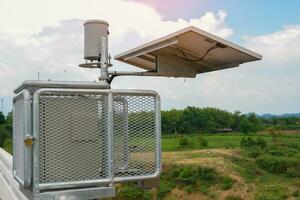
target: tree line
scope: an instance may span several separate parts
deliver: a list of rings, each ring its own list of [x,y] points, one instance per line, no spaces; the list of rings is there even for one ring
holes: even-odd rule
[[[247,114],[242,114],[240,111],[230,112],[216,108],[199,108],[190,106],[180,110],[176,109],[161,112],[161,126],[163,134],[178,134],[201,133],[213,133],[221,131],[225,129],[237,132],[249,133],[272,128],[276,130],[300,130],[300,117],[276,118],[259,118],[255,113]],[[0,147],[11,144],[12,130],[12,114],[11,112],[6,116],[0,111]],[[135,119],[137,116],[130,116],[129,122],[131,118]],[[147,116],[147,113],[142,114]],[[137,119],[132,121],[138,121]],[[139,124],[135,124],[136,127]]]
[[[269,128],[279,129],[283,130],[300,130],[300,117],[279,118],[275,118],[267,119],[258,117],[255,113],[246,114],[242,114],[240,111],[230,112],[216,108],[204,108],[190,107],[180,110],[174,109],[167,111],[162,111],[161,115],[162,121],[162,134],[175,134],[202,133],[211,133],[220,131],[225,130],[229,130],[246,133],[255,132],[261,130],[265,130]]]
[[[11,111],[6,117],[1,111],[0,114],[0,147],[6,146],[10,145],[12,136],[12,115]]]

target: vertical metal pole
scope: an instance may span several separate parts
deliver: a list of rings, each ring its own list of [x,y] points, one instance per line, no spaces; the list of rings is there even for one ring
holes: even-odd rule
[[[114,127],[113,120],[113,95],[112,93],[108,93],[108,172],[111,186],[113,186],[114,172],[114,135],[113,131]]]
[[[40,96],[39,92],[35,92],[33,95],[33,114],[32,118],[33,122],[33,136],[35,139],[35,143],[33,147],[33,193],[35,194],[39,193],[39,181],[40,177],[39,170],[39,111],[40,113],[39,106],[39,96]]]
[[[102,43],[101,52],[100,69],[100,74],[99,81],[108,84],[109,75],[108,74],[108,37],[106,36],[107,37],[102,37]]]

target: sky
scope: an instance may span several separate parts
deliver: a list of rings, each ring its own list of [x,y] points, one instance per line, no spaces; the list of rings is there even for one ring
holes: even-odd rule
[[[95,81],[99,75],[99,70],[80,69],[77,65],[83,62],[83,22],[88,19],[104,19],[110,23],[109,49],[112,56],[136,46],[191,25],[204,30],[257,52],[263,55],[263,61],[244,64],[237,68],[198,75],[196,79],[153,78],[147,77],[124,77],[116,78],[112,84],[112,88],[141,89],[150,89],[155,90],[160,94],[162,101],[162,109],[183,108],[187,106],[208,107],[216,107],[230,111],[241,110],[244,114],[249,112],[278,114],[300,112],[300,14],[299,10],[300,1],[296,0],[277,1],[271,0],[250,0],[246,1],[230,0],[112,0],[108,1],[98,0],[28,0],[24,1],[14,0],[0,0],[0,97],[4,101],[0,108],[5,113],[11,111],[13,94],[12,90],[26,80],[37,80],[39,71],[41,80],[62,80]],[[113,61],[114,70],[139,70],[135,68],[117,61]]]

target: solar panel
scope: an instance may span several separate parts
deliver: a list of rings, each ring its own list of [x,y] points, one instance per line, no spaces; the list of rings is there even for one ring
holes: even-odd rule
[[[263,59],[261,55],[252,51],[216,36],[195,27],[191,26],[145,44],[122,53],[115,56],[115,59],[135,66],[143,69],[149,71],[157,72],[158,76],[177,77],[187,77],[191,78],[196,76],[197,74],[237,67],[241,64]]]

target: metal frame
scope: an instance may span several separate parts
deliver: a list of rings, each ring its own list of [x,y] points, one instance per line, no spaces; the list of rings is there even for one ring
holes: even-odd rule
[[[24,143],[23,142],[24,154],[24,161],[23,166],[18,166],[23,168],[24,172],[24,180],[18,176],[17,171],[16,173],[17,168],[15,160],[15,157],[13,157],[13,174],[15,178],[24,188],[28,188],[31,186],[32,168],[32,147],[26,147]],[[24,139],[31,136],[31,124],[30,120],[31,116],[31,102],[30,94],[28,90],[23,90],[22,92],[13,98],[13,103],[14,105],[19,98],[23,98],[24,103],[23,107],[24,111],[24,116],[22,116],[24,121],[23,139]],[[13,138],[14,143],[15,141],[15,133],[14,131]],[[15,147],[14,146],[13,151],[15,151]]]
[[[115,98],[117,97],[113,98],[113,104],[115,101],[119,101],[123,103],[124,107],[124,113],[125,123],[124,127],[125,131],[124,138],[124,149],[123,149],[125,157],[125,166],[120,168],[128,168],[129,160],[128,161],[129,155],[129,143],[128,138],[129,140],[128,125],[128,103],[126,99],[121,97],[117,98]],[[119,170],[117,169],[114,167],[115,170]]]
[[[39,195],[40,191],[67,188],[93,186],[108,184],[112,187],[114,182],[118,182],[139,180],[158,177],[161,171],[161,147],[160,138],[161,134],[160,127],[160,99],[159,95],[155,91],[137,90],[108,90],[80,89],[62,89],[44,88],[36,91],[33,95],[33,135],[35,139],[34,149],[33,153],[34,157],[33,162],[34,163],[33,172],[34,177],[33,182],[33,193]],[[108,94],[108,105],[109,141],[108,148],[110,149],[109,154],[109,160],[108,164],[109,168],[109,179],[104,179],[85,181],[80,181],[57,183],[46,183],[41,184],[39,181],[40,174],[39,176],[39,96],[43,93],[48,93],[46,92],[52,93],[50,92],[74,93],[103,94]],[[114,149],[113,140],[113,99],[114,95],[132,95],[134,96],[139,95],[150,96],[154,96],[156,101],[155,109],[156,115],[156,139],[157,137],[156,144],[157,153],[156,158],[156,171],[154,174],[145,176],[121,177],[114,177],[114,162],[113,147]]]

